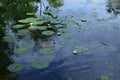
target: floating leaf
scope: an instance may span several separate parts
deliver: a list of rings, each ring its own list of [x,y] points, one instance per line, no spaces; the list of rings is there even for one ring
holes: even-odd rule
[[[41,53],[39,54],[47,55],[55,53],[54,52],[53,48],[44,48],[39,51]]]
[[[30,26],[29,29],[32,30],[37,30],[39,26]]]
[[[24,42],[23,41],[22,46],[26,46],[25,47],[30,45],[30,43],[28,42]]]
[[[43,31],[42,34],[47,36],[55,34],[53,33],[55,32],[48,30],[50,31]]]
[[[40,26],[36,29],[41,30],[47,30],[47,26]]]
[[[30,18],[26,18],[26,21],[31,22],[33,22],[37,20],[33,17],[28,17]]]
[[[47,21],[33,21],[32,23],[35,25],[40,25],[45,23]]]
[[[27,19],[23,19],[18,21],[20,23],[30,23],[30,21],[25,20]]]
[[[13,42],[17,39],[13,36],[6,36],[2,38],[4,39],[4,40],[8,42]]]
[[[64,28],[59,28],[58,31],[61,32],[66,32],[66,29]]]
[[[111,80],[109,76],[103,75],[100,77],[100,80]]]
[[[16,55],[22,55],[28,53],[28,49],[26,48],[17,48],[13,51],[15,54]]]
[[[25,26],[23,25],[15,25],[11,28],[18,29],[23,28]]]
[[[36,14],[34,13],[26,13],[26,15],[30,15],[31,16]]]
[[[17,64],[15,63],[10,65],[7,67],[7,71],[8,70],[11,72],[17,72],[23,70],[24,66],[21,64]]]
[[[17,35],[21,36],[25,35],[29,33],[29,30],[25,29],[20,29],[22,30],[18,30]]]
[[[106,46],[106,50],[110,51],[111,52],[116,52],[117,50],[115,47],[111,46]]]
[[[20,23],[28,23],[36,21],[36,19],[32,17],[24,19],[17,21]]]
[[[65,26],[66,25],[62,25],[58,24],[60,25],[54,25],[58,28],[64,28]]]
[[[42,15],[38,17],[37,16],[37,20],[41,20],[40,21],[44,20],[45,22],[45,20],[48,21],[51,19],[52,19],[52,17],[46,14],[45,14],[43,15]]]
[[[62,40],[58,42],[60,43],[58,44],[62,45],[75,44],[76,42],[76,40]]]
[[[83,46],[78,46],[74,48],[74,51],[76,51],[80,53],[83,53],[88,51],[88,48],[87,48]]]
[[[32,67],[38,69],[43,69],[49,66],[49,62],[41,60],[37,60],[37,61],[32,62]]]

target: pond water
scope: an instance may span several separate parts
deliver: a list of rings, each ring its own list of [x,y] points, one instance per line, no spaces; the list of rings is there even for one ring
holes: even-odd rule
[[[27,11],[31,12],[35,10],[33,10],[29,11],[28,9],[32,7],[27,8],[20,13],[15,12],[13,7],[10,11],[9,6],[5,5],[3,6],[6,8],[0,8],[0,12],[1,16],[0,25],[0,80],[119,80],[120,66],[120,53],[119,55],[120,49],[120,22],[119,24],[120,18],[120,6],[120,1],[118,0],[76,0],[72,1],[68,0],[64,0],[62,5],[59,7],[59,11],[57,12],[56,16],[60,17],[65,18],[65,21],[67,24],[64,30],[62,30],[61,35],[54,35],[46,39],[42,39],[42,37],[36,40],[36,36],[31,36],[31,34],[27,34],[23,37],[18,38],[18,39],[13,42],[9,42],[4,41],[3,36],[8,35],[16,36],[16,34],[12,29],[11,27],[15,24],[16,24],[19,19],[27,17],[24,15]],[[45,60],[49,62],[49,66],[43,69],[35,69],[31,66],[33,62],[37,60]],[[19,63],[24,65],[24,69],[18,72],[11,72],[7,70],[8,65],[13,64],[14,63]],[[13,54],[14,49],[18,48],[19,47],[24,47],[28,49],[29,50],[26,54],[18,56],[17,56]],[[38,50],[48,47],[55,49],[54,50],[54,54],[46,55],[41,55]],[[40,9],[35,13],[38,15]],[[81,51],[80,47],[85,48]],[[5,9],[3,13],[2,9]],[[74,52],[76,49],[77,53]],[[1,4],[0,4],[1,7],[3,5]]]

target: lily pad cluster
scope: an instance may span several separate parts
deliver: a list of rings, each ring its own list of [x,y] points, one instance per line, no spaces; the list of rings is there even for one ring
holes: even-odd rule
[[[17,35],[21,36],[25,35],[30,32],[38,30],[36,31],[39,31],[39,33],[45,36],[49,36],[53,35],[56,31],[60,31],[65,28],[65,23],[62,22],[64,21],[60,18],[59,20],[59,18],[55,18],[49,15],[45,14],[42,15],[37,17],[29,17],[24,19],[18,20],[18,22],[19,24],[14,25],[12,28],[15,30],[17,30]],[[27,15],[33,15],[33,13],[27,13]]]

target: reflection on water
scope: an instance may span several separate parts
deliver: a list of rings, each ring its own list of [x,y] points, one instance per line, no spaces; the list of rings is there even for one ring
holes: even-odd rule
[[[13,35],[14,37],[14,33],[11,28],[11,27],[18,19],[25,18],[25,13],[28,12],[35,12],[34,5],[30,5],[29,3],[20,3],[12,1],[11,0],[9,5],[8,5],[9,0],[8,2],[2,2],[3,6],[2,7],[0,3],[0,19],[1,17],[0,24],[0,42],[3,44],[0,44],[0,65],[5,64],[2,66],[0,66],[0,80],[9,80],[9,77],[14,77],[18,80],[100,80],[101,75],[110,76],[111,79],[115,80],[119,80],[119,73],[120,69],[119,68],[120,64],[119,59],[120,59],[119,50],[120,46],[119,43],[120,39],[119,34],[120,34],[119,30],[120,28],[119,17],[114,19],[110,19],[111,15],[107,13],[106,6],[107,5],[111,12],[115,13],[114,10],[118,11],[119,7],[117,0],[83,0],[76,0],[72,1],[68,0],[49,0],[46,4],[50,5],[50,8],[56,8],[60,7],[61,12],[59,12],[60,17],[61,16],[66,16],[71,20],[68,20],[67,30],[66,31],[68,35],[66,37],[64,33],[62,36],[46,38],[48,39],[44,40],[37,38],[34,34],[31,38],[31,35],[29,34],[21,38],[15,42],[13,43],[7,43],[2,39],[4,35]],[[36,60],[40,60],[38,59],[46,60],[50,62],[50,66],[47,68],[40,70],[34,69],[31,67],[31,63]],[[13,62],[16,63],[21,63],[23,64],[25,68],[24,70],[17,73],[13,74],[6,70],[6,67]],[[27,42],[31,45],[25,47],[29,50],[28,54],[23,55],[19,56],[12,55],[12,50],[17,47],[22,47],[22,43],[25,43],[23,42]],[[73,55],[72,53],[72,49],[77,46],[80,46],[78,45],[83,45],[87,47],[89,50],[85,53],[81,53],[77,55]],[[51,55],[43,56],[45,55],[40,55],[38,51],[43,47],[51,47],[55,49],[55,53]],[[104,50],[105,46],[101,44],[101,42],[105,42],[118,48],[118,52],[111,52]],[[69,39],[76,40],[75,44],[61,45],[60,46],[59,41],[66,40],[71,40]],[[40,14],[40,5],[38,9],[38,14]],[[14,80],[16,79],[12,79],[10,80]]]
[[[107,4],[108,2],[107,7],[108,7],[107,11],[111,13],[114,13],[116,15],[120,13],[120,0],[108,0]]]

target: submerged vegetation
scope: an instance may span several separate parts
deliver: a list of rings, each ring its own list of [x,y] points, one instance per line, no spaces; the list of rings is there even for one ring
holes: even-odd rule
[[[77,71],[85,72],[86,73],[88,71],[92,71],[90,69],[96,70],[97,73],[98,69],[94,68],[93,69],[94,66],[99,68],[99,64],[101,64],[105,60],[101,58],[102,54],[102,50],[103,52],[104,50],[105,58],[107,54],[105,65],[99,69],[105,69],[107,70],[105,66],[109,66],[109,62],[108,63],[106,62],[111,60],[111,55],[117,55],[111,53],[116,53],[119,51],[117,43],[112,43],[111,36],[112,38],[115,36],[111,35],[113,36],[107,35],[114,29],[108,29],[110,28],[106,27],[107,24],[111,25],[112,21],[107,21],[111,18],[104,17],[99,19],[99,13],[95,12],[96,8],[95,8],[93,12],[88,13],[84,11],[80,10],[78,14],[70,9],[66,9],[68,10],[68,14],[64,14],[64,12],[59,14],[59,6],[60,8],[64,4],[64,0],[47,0],[48,4],[49,5],[45,5],[44,0],[24,0],[12,1],[2,0],[4,1],[0,1],[0,10],[5,10],[4,14],[0,15],[0,18],[4,19],[4,21],[0,21],[4,23],[4,25],[0,25],[0,29],[4,33],[2,38],[0,33],[0,41],[5,43],[0,43],[3,45],[2,47],[7,44],[8,49],[9,50],[0,48],[1,50],[0,54],[1,53],[5,52],[5,56],[7,56],[11,61],[12,62],[5,66],[7,66],[7,68],[5,67],[9,74],[11,74],[10,72],[20,75],[24,69],[28,69],[32,71],[40,71],[40,76],[43,74],[49,78],[49,77],[54,80],[54,74],[58,76],[56,73],[62,74],[62,76],[61,80],[65,80],[62,78],[66,78],[66,74],[72,76],[66,79],[70,80],[74,80],[74,75],[76,78]],[[97,77],[101,80],[112,80],[111,77],[105,75],[101,75],[103,76]],[[110,65],[113,64],[117,65],[115,64],[117,63],[113,63],[119,61],[114,59],[110,63]],[[39,7],[40,9],[40,14],[38,15],[36,11]],[[101,52],[101,54],[97,54],[97,50]],[[91,67],[91,64],[93,64],[93,61],[96,61],[92,67]],[[48,72],[46,71],[50,69],[53,70],[53,71]],[[92,60],[93,56],[97,58],[99,59],[93,59]],[[37,3],[41,4],[40,5],[36,6]],[[119,59],[118,55],[115,59]],[[103,42],[101,41],[104,41],[109,42],[108,43]],[[10,11],[8,8],[9,6],[11,9]],[[108,54],[105,53],[110,53],[110,57]],[[53,72],[55,71],[54,70],[58,70],[57,72]],[[73,64],[77,64],[79,66],[77,66]],[[2,6],[8,6],[6,7],[1,7]],[[1,26],[6,26],[4,27],[1,28]],[[104,21],[106,22],[104,25]],[[96,43],[100,42],[100,44]],[[112,44],[108,44],[110,42]],[[15,79],[11,79],[9,80],[13,80]],[[7,3],[12,2],[9,4]],[[3,66],[1,69],[4,68]],[[116,32],[118,28],[117,27]],[[21,71],[21,73],[18,72]],[[117,38],[118,39],[119,35]],[[34,73],[37,74],[39,73]]]

